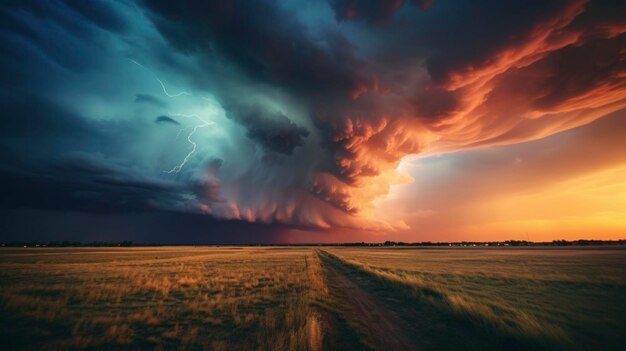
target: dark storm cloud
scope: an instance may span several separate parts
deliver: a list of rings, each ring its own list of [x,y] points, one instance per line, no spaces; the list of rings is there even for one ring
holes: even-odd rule
[[[168,116],[162,115],[155,118],[155,123],[160,124],[167,123],[169,124],[180,125],[180,123],[174,119]]]
[[[109,2],[97,0],[86,1],[76,0],[63,0],[64,3],[83,16],[87,20],[94,23],[104,29],[115,32],[122,32],[126,30],[128,26],[125,19],[113,8]]]
[[[388,24],[396,12],[405,4],[406,0],[329,0],[338,21],[356,20],[364,19],[369,23],[375,25],[381,25]],[[433,0],[411,0],[411,4],[419,8],[426,9],[432,5]]]
[[[76,138],[86,134],[97,134],[98,130],[95,126],[88,123],[80,116],[55,103],[36,95],[20,94],[14,94],[8,93],[3,100],[7,103],[3,104],[2,128],[0,128],[0,137],[13,138],[18,138],[49,137],[54,138],[63,135]]]
[[[294,149],[299,146],[303,145],[305,139],[310,133],[307,129],[299,126],[294,123],[282,113],[278,112],[269,112],[259,107],[237,107],[229,110],[228,116],[245,127],[247,136],[251,139],[255,141],[268,151],[272,151],[287,155],[291,155]]]
[[[141,140],[146,119],[141,116],[142,107],[130,112],[123,107],[129,97],[135,95],[137,104],[150,104],[152,108],[161,108],[167,105],[155,96],[128,91],[123,102],[116,100],[119,91],[129,90],[127,77],[119,77],[107,61],[122,62],[125,55],[111,49],[114,39],[109,33],[120,33],[130,29],[119,9],[124,4],[113,2],[30,2],[11,1],[0,4],[0,45],[4,54],[0,59],[7,74],[0,75],[0,100],[3,112],[0,121],[0,206],[3,212],[15,210],[83,213],[89,215],[116,214],[143,212],[176,212],[197,213],[203,203],[219,201],[219,183],[190,177],[178,181],[164,175],[163,170],[147,171],[142,157],[129,163],[127,151],[131,147],[139,151],[143,145],[134,142]],[[11,227],[2,229],[6,234]]]
[[[96,0],[87,2],[71,0],[41,1],[16,1],[10,0],[3,3],[0,9],[0,28],[15,36],[45,55],[56,64],[69,70],[81,70],[89,66],[89,59],[98,53],[93,47],[102,47],[107,44],[103,41],[101,30],[109,31],[116,34],[124,32],[127,28],[126,20],[113,6],[110,2]],[[10,52],[16,54],[19,50]],[[84,39],[87,43],[79,42]]]
[[[336,14],[337,20],[347,20],[364,19],[373,24],[384,24],[388,22],[396,11],[404,4],[404,0],[384,0],[380,1],[372,0],[331,0],[331,5]]]
[[[530,91],[542,91],[542,95],[533,97],[532,106],[539,109],[552,109],[574,97],[583,95],[595,88],[603,85],[622,86],[626,84],[620,76],[626,71],[626,61],[623,57],[626,44],[626,34],[610,39],[599,39],[590,42],[586,45],[568,47],[550,54],[544,59],[526,68],[520,69],[516,72],[503,76],[506,80],[511,79],[511,81],[503,82],[503,86],[516,86],[517,94],[524,94]],[[544,76],[538,76],[536,72],[544,72]],[[551,71],[555,67],[559,67],[557,72]],[[596,98],[602,98],[600,92]],[[594,99],[591,95],[588,99]]]
[[[6,93],[0,94],[3,110],[0,132],[0,156],[3,160],[2,164],[6,166],[19,164],[19,167],[27,169],[47,160],[61,152],[81,146],[84,151],[94,150],[94,145],[107,144],[106,132],[102,127],[102,123],[87,121],[81,116],[61,105],[40,96],[28,94]]]
[[[583,1],[409,1],[333,0],[328,2],[238,1],[188,1],[88,2],[59,0],[47,2],[8,1],[0,5],[0,41],[5,72],[0,78],[3,117],[0,138],[4,168],[2,174],[3,206],[108,213],[164,211],[200,212],[217,218],[321,227],[344,226],[390,230],[396,227],[373,214],[373,202],[388,195],[391,185],[405,182],[396,169],[405,155],[463,150],[478,145],[510,144],[531,140],[583,125],[626,106],[623,57],[624,37],[623,2]],[[149,123],[179,124],[172,116],[183,116],[188,138],[176,138],[171,128],[156,128]],[[173,97],[186,88],[190,95]],[[128,58],[136,59],[142,67],[128,62]]]
[[[280,2],[242,1],[223,3],[170,2],[146,0],[145,5],[160,32],[182,53],[201,56],[208,62],[224,60],[236,67],[255,83],[268,84],[302,101],[320,134],[322,148],[315,151],[323,154],[313,169],[312,183],[302,185],[318,199],[347,213],[356,213],[375,198],[388,192],[393,172],[404,155],[421,153],[434,147],[452,151],[472,146],[519,142],[536,138],[587,123],[601,116],[588,112],[609,104],[609,112],[618,108],[623,88],[614,82],[624,80],[616,65],[621,59],[611,53],[604,61],[596,57],[584,57],[583,52],[594,51],[591,40],[612,39],[623,31],[623,21],[600,10],[602,6],[577,0],[500,2],[485,1],[413,2],[410,7],[405,1],[329,1],[338,23],[355,19],[348,36],[341,29],[319,28],[311,21],[300,21],[307,14],[291,15]],[[527,70],[529,90],[517,92],[504,81],[517,70]],[[579,90],[569,76],[575,71],[581,73],[578,79],[594,76],[593,84],[608,89],[601,91],[589,86]],[[580,56],[575,70],[559,69],[556,57]],[[270,150],[274,144],[267,141],[268,129],[261,128],[258,133],[248,130],[248,135]],[[254,117],[239,122],[243,125],[259,124],[266,119]],[[586,94],[605,97],[573,103]],[[547,112],[542,100],[561,108]],[[566,91],[549,87],[559,81]],[[538,102],[510,104],[518,99]],[[620,44],[614,41],[610,45],[616,51]],[[547,118],[551,114],[559,114],[559,118]]]
[[[207,215],[154,210],[149,212],[125,213],[100,213],[96,215],[78,212],[65,212],[27,209],[0,210],[0,240],[4,242],[37,240],[45,242],[69,240],[87,243],[94,241],[125,241],[130,240],[135,243],[170,244],[215,244],[222,245],[233,244],[286,243],[286,233],[292,228],[278,224],[250,223],[232,220],[219,220]]]
[[[351,44],[338,32],[330,32],[322,37],[314,39],[308,36],[307,29],[290,14],[281,9],[279,2],[254,0],[248,1],[216,2],[204,2],[186,1],[176,2],[153,0],[145,0],[144,2],[151,11],[154,22],[159,30],[175,48],[185,53],[199,53],[211,59],[222,56],[234,63],[250,76],[260,80],[276,83],[288,88],[315,94],[332,91],[346,94],[360,84],[359,72],[363,65],[353,55]]]
[[[166,102],[161,99],[156,97],[149,94],[136,94],[135,102],[138,103],[142,103],[151,104],[157,107],[164,107],[167,105]]]
[[[101,158],[97,155],[78,153],[64,156],[30,171],[26,171],[13,167],[3,167],[0,171],[0,189],[3,195],[0,205],[5,208],[29,208],[62,211],[73,211],[89,213],[118,213],[155,210],[193,212],[193,207],[188,205],[188,196],[193,195],[192,185],[187,186],[172,182],[146,176],[132,169]],[[204,200],[217,201],[217,198],[207,197],[208,189],[217,184],[203,184]]]
[[[14,47],[8,51],[10,55],[17,59],[31,59],[27,56],[33,53],[23,52],[23,44],[19,41],[26,41],[28,45],[33,47],[38,51],[45,54],[49,59],[58,65],[67,68],[75,68],[80,66],[80,61],[76,55],[75,51],[71,50],[69,43],[61,40],[54,40],[45,33],[42,33],[40,28],[36,28],[29,23],[34,16],[40,16],[46,11],[38,6],[33,6],[32,12],[27,12],[30,16],[23,18],[18,15],[25,9],[19,8],[17,5],[16,8],[4,8],[0,9],[0,28],[8,33],[16,39],[7,41],[5,45]],[[54,17],[54,10],[50,12]],[[26,54],[21,57],[18,54]],[[38,5],[38,2],[33,3]]]
[[[427,88],[418,90],[413,98],[413,105],[416,115],[428,119],[440,119],[452,115],[460,106],[460,95],[458,92],[448,91],[439,87],[425,87]]]
[[[440,25],[417,34],[418,40],[422,40],[434,53],[427,61],[428,72],[435,83],[448,83],[454,73],[466,73],[470,70],[479,70],[494,64],[494,58],[500,53],[508,48],[514,48],[528,43],[535,36],[543,34],[541,30],[548,30],[558,22],[560,16],[566,24],[571,13],[576,13],[576,1],[563,0],[557,1],[549,1],[534,0],[530,1],[512,1],[498,2],[486,1],[466,2],[460,1],[455,3],[455,10],[437,12],[434,16],[433,21],[444,21],[445,25]],[[545,24],[546,28],[540,28]]]
[[[37,16],[45,17],[53,19],[68,30],[73,31],[77,29],[89,30],[90,35],[94,33],[89,28],[92,23],[102,29],[113,32],[123,32],[129,27],[124,16],[115,9],[111,2],[98,0],[89,1],[71,0],[31,1],[8,0],[3,2],[4,8],[3,13],[12,12],[17,15],[18,10],[28,12]],[[28,32],[25,28],[22,32]],[[17,21],[11,24],[16,25]],[[78,34],[86,34],[84,33],[75,33]]]
[[[188,199],[195,197],[198,186],[193,182],[183,185],[144,175],[141,171],[103,158],[99,153],[118,143],[117,139],[126,125],[89,120],[48,99],[35,95],[10,93],[3,90],[2,97],[4,113],[0,130],[0,140],[2,164],[0,171],[0,205],[3,209],[18,208],[29,208],[59,211],[75,211],[89,213],[114,213],[161,210],[195,212],[195,204]],[[215,189],[216,184],[202,184],[203,191],[202,200],[216,202],[219,191]],[[84,152],[67,152],[80,147]]]
[[[587,101],[606,98],[611,87],[622,87],[626,84],[620,76],[626,69],[626,61],[620,58],[623,54],[621,49],[626,46],[626,35],[621,35],[614,38],[593,40],[584,45],[567,47],[549,54],[544,59],[522,68],[512,69],[499,77],[497,86],[488,96],[486,103],[494,108],[506,109],[512,111],[529,106],[534,109],[545,110],[557,110],[561,104],[567,103],[570,99],[587,94],[597,89],[599,93],[588,97]],[[499,105],[504,103],[509,106]]]

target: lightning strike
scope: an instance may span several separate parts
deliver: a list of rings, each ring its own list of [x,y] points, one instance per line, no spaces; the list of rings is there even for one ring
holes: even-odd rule
[[[192,95],[192,94],[185,91],[182,91],[176,94],[172,94],[168,93],[164,84],[158,77],[155,77],[160,84],[165,94],[166,95],[171,98],[176,97],[183,95],[188,95],[188,96]]]
[[[188,92],[184,91],[182,91],[176,94],[172,94],[168,92],[162,80],[153,72],[149,69],[143,65],[132,59],[129,59],[131,62],[137,65],[150,72],[159,83],[160,84],[165,95],[171,98],[178,97],[184,95],[191,96],[192,94]]]
[[[190,115],[182,114],[171,114],[172,116],[188,118],[196,118],[202,122],[201,124],[194,126],[194,127],[187,137],[188,142],[192,145],[192,149],[189,152],[184,158],[181,163],[175,166],[168,171],[163,172],[170,174],[174,173],[178,173],[187,162],[191,155],[195,152],[197,147],[197,143],[192,140],[191,138],[195,133],[198,129],[214,124],[214,121],[207,121],[195,114],[188,114]]]
[[[211,121],[207,121],[195,114],[169,113],[173,116],[187,118],[195,118],[202,122],[202,123],[193,127],[192,131],[188,134],[187,139],[192,148],[180,163],[167,171],[162,171],[165,173],[172,174],[172,173],[176,174],[180,172],[191,156],[197,149],[197,143],[191,139],[198,129],[214,124],[215,122]],[[184,95],[191,96],[192,94],[186,91],[182,91],[176,94],[172,94],[168,92],[163,82],[156,74],[146,67],[133,59],[128,59],[133,63],[150,72],[159,83],[165,95],[170,98],[178,97]],[[183,132],[186,128],[182,128],[177,132],[176,139]],[[200,97],[205,100],[210,101],[212,100],[204,97]]]

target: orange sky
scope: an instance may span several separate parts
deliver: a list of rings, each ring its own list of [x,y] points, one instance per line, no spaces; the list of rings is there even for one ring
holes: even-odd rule
[[[394,186],[389,195],[376,202],[372,216],[406,228],[386,231],[366,231],[347,228],[335,229],[328,234],[318,232],[296,231],[285,235],[285,240],[293,242],[336,241],[375,241],[395,240],[408,242],[421,241],[481,241],[524,240],[539,241],[589,239],[617,240],[626,238],[626,139],[623,134],[626,129],[626,111],[619,111],[590,124],[535,141],[506,146],[485,148],[425,157],[406,157],[397,170],[413,179],[410,183]]]
[[[214,2],[185,2],[164,6],[148,1],[131,7],[125,2],[112,2],[103,13],[90,15],[71,1],[60,9],[43,4],[12,2],[0,8],[7,18],[0,45],[7,53],[3,67],[14,75],[0,81],[0,98],[6,117],[0,136],[0,207],[0,239],[37,238],[36,223],[53,237],[70,235],[83,239],[134,236],[141,241],[219,242],[434,241],[528,239],[626,238],[626,20],[626,3],[591,0],[539,1],[248,1],[226,7]],[[240,228],[237,239],[226,228]]]
[[[535,241],[562,239],[620,239],[626,237],[626,132],[626,111],[620,111],[594,123],[540,140],[515,145],[421,158],[403,162],[399,169],[415,177],[412,184],[396,186],[389,197],[378,204],[379,214],[404,219],[412,229],[388,235],[407,241],[434,240],[486,240],[529,239]]]

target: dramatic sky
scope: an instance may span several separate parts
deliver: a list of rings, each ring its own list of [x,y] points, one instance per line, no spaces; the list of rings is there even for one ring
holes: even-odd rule
[[[609,238],[626,238],[626,1],[309,0],[171,1],[4,0],[0,6],[0,105],[0,240],[128,240],[151,242],[243,243],[247,242],[416,241]]]

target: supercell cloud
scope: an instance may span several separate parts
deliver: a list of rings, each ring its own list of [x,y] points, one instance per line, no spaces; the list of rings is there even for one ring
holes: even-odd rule
[[[371,0],[267,1],[54,1],[5,1],[0,7],[0,19],[2,128],[0,132],[2,207],[97,213],[180,213],[217,219],[308,228],[348,227],[375,230],[408,229],[405,220],[377,215],[379,201],[386,199],[393,185],[404,184],[419,175],[399,172],[400,160],[409,155],[425,156],[536,140],[592,122],[626,107],[626,7],[624,1],[375,1]]]

